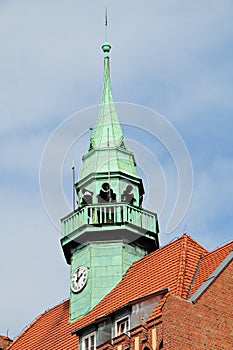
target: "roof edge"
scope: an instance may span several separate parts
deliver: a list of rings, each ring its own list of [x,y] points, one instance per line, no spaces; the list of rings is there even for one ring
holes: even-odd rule
[[[233,251],[231,251],[227,256],[212,273],[202,284],[198,289],[191,297],[189,300],[190,301],[195,304],[200,297],[205,291],[214,281],[225,268],[233,259]]]
[[[181,297],[183,293],[184,286],[184,282],[187,264],[187,252],[188,242],[189,236],[185,234],[181,236],[181,245],[179,261],[179,270],[177,276],[177,280],[176,293]]]
[[[207,258],[212,255],[213,255],[217,252],[224,250],[228,247],[226,246],[231,246],[233,242],[232,240],[228,242],[227,242],[224,244],[216,248],[208,253],[207,255],[203,256],[203,261],[206,257]]]
[[[24,326],[24,329],[23,327],[22,332],[13,339],[11,344],[10,345],[7,349],[11,349],[14,345],[16,341],[17,341],[24,336],[25,333],[29,331],[33,325],[47,313],[52,310],[69,301],[69,298],[62,300],[61,302],[56,305],[46,309],[40,314],[34,318],[31,322]]]
[[[190,294],[191,294],[192,289],[195,281],[196,279],[196,277],[200,268],[200,267],[202,260],[203,256],[201,254],[197,264],[196,271],[195,269],[194,274],[189,288],[186,296],[186,299],[188,299]]]

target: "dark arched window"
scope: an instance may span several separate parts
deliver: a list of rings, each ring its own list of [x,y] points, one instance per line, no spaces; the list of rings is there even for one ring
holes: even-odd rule
[[[133,186],[131,185],[127,185],[126,189],[124,191],[121,196],[121,201],[124,202],[129,203],[127,204],[133,205],[136,200],[134,197]]]
[[[163,350],[163,339],[160,343],[159,348],[159,350]]]
[[[85,188],[83,188],[82,191],[82,197],[81,206],[86,206],[84,205],[92,204],[92,200],[93,192]]]
[[[103,183],[100,191],[98,195],[97,194],[98,202],[99,203],[105,203],[112,202],[116,201],[116,195],[110,187],[109,183]]]

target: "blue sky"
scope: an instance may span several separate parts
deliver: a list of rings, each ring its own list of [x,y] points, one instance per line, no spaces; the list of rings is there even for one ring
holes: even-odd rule
[[[0,27],[1,63],[0,67],[1,161],[1,214],[2,219],[0,269],[2,279],[0,305],[0,334],[5,334],[9,328],[9,336],[14,337],[40,313],[69,296],[69,268],[66,264],[59,244],[59,233],[47,215],[40,196],[39,174],[42,154],[47,141],[56,128],[69,117],[81,110],[100,103],[103,77],[103,56],[100,48],[104,40],[104,23],[105,1],[86,2],[70,0],[66,1],[4,0],[0,2]],[[111,77],[114,100],[141,105],[158,112],[170,121],[183,138],[191,157],[194,177],[192,199],[188,212],[177,229],[170,235],[164,235],[166,221],[174,201],[174,189],[177,185],[175,168],[169,156],[159,142],[148,139],[137,143],[137,132],[132,129],[124,129],[136,156],[155,195],[146,199],[147,206],[156,212],[156,179],[164,173],[168,193],[165,209],[161,219],[161,244],[166,243],[186,232],[209,249],[213,249],[232,239],[233,157],[232,119],[233,111],[232,87],[233,83],[233,4],[231,0],[198,0],[192,3],[184,0],[151,1],[143,2],[129,0],[113,2],[109,0],[109,40],[112,44],[111,59]],[[71,180],[69,157],[64,161],[63,182],[69,208],[71,204]],[[75,157],[78,165],[81,156],[86,150],[87,137],[83,136],[75,151]],[[162,169],[158,177],[156,172],[148,174],[153,155],[158,163],[154,169]],[[148,157],[143,157],[145,146]],[[54,198],[54,207],[60,206]],[[62,215],[68,214],[60,209]],[[77,128],[77,136],[81,131]]]

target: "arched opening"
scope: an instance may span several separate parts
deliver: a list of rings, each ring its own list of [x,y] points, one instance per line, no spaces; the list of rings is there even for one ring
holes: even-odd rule
[[[143,350],[152,350],[147,346],[145,347],[144,348]]]
[[[159,348],[159,350],[163,350],[163,339],[160,343]]]

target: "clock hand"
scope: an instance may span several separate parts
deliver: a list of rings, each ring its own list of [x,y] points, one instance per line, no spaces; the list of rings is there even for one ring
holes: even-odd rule
[[[82,272],[79,276],[77,273],[77,277],[76,282],[77,284],[79,280],[83,274]]]

